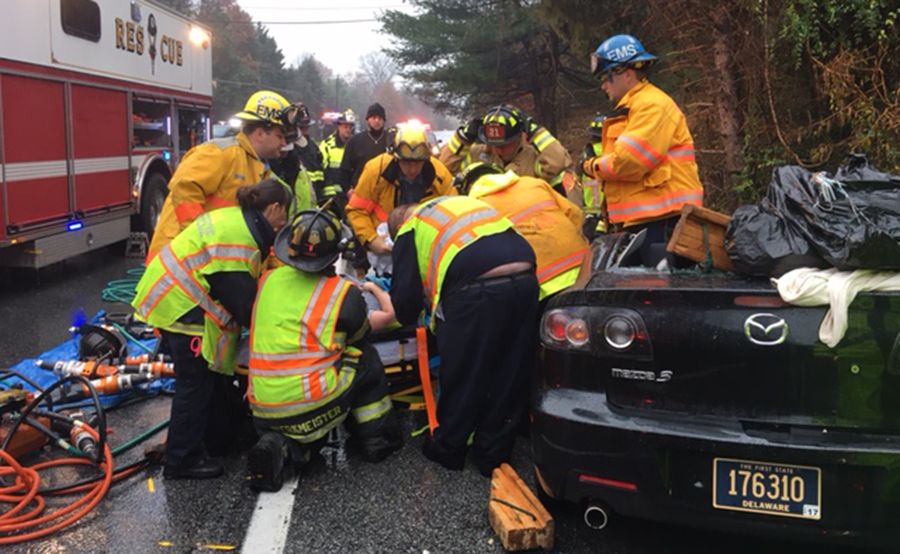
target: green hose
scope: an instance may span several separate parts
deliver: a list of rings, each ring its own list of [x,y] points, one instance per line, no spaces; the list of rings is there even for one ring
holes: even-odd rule
[[[130,269],[125,273],[131,277],[121,279],[117,279],[110,281],[101,293],[102,300],[106,302],[120,302],[130,305],[135,296],[135,289],[140,279],[144,272],[144,267]]]
[[[120,332],[128,339],[134,343],[149,354],[153,354],[154,350],[147,346],[130,334],[120,325],[114,322],[109,323],[114,327]]]
[[[119,446],[111,450],[112,456],[117,456],[120,454],[129,450],[150,437],[154,434],[165,428],[170,424],[168,419],[151,428]]]

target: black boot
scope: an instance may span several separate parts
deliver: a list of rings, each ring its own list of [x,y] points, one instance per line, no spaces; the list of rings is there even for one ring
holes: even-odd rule
[[[271,492],[281,490],[285,476],[285,466],[289,456],[290,440],[279,433],[273,432],[266,432],[249,452],[247,470],[249,485],[252,489]]]
[[[450,452],[443,449],[429,436],[423,445],[422,451],[425,457],[430,460],[438,463],[448,470],[460,471],[464,468],[466,455],[465,452],[460,453]]]
[[[224,472],[224,467],[218,462],[204,457],[191,464],[169,465],[165,465],[163,473],[164,478],[168,480],[177,479],[208,479],[220,477]]]
[[[398,426],[394,425],[389,425],[381,434],[371,437],[360,437],[359,441],[362,459],[367,462],[372,463],[377,463],[382,461],[387,458],[390,454],[401,449],[404,444],[403,436]]]

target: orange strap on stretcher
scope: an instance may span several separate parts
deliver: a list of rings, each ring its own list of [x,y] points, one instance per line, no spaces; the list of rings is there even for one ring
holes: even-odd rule
[[[423,394],[425,402],[430,434],[433,435],[434,430],[438,425],[436,414],[436,405],[432,389],[429,368],[428,353],[426,331],[425,327],[417,327],[416,332],[418,365]]]

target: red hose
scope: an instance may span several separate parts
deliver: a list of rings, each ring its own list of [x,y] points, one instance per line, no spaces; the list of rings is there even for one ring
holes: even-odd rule
[[[79,458],[67,458],[38,463],[30,467],[23,467],[6,451],[0,449],[0,457],[8,466],[0,466],[0,476],[16,475],[15,483],[11,486],[0,488],[0,503],[13,504],[13,507],[0,514],[0,533],[7,535],[0,538],[0,544],[15,544],[43,537],[73,524],[94,508],[105,495],[113,479],[113,462],[111,452],[107,444],[104,448],[104,461],[98,465],[104,472],[104,479],[94,484],[78,487],[78,491],[87,490],[85,494],[73,502],[46,515],[42,515],[45,505],[43,498],[37,494],[40,484],[38,470],[69,465],[94,465],[91,461]],[[99,433],[85,424],[83,428],[99,442]],[[32,502],[36,506],[25,514],[16,515]],[[47,525],[47,526],[25,532],[27,529]],[[64,520],[50,523],[64,516],[68,516]]]

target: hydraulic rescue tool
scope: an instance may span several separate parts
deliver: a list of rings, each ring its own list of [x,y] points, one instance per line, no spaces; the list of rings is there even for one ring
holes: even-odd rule
[[[4,506],[0,510],[0,545],[9,545],[45,537],[78,521],[101,501],[112,483],[132,475],[154,462],[149,456],[125,467],[113,468],[113,456],[147,437],[148,433],[112,450],[107,442],[106,416],[95,387],[121,390],[132,386],[146,377],[137,375],[112,376],[91,382],[79,374],[67,375],[45,388],[18,372],[0,369],[0,382],[15,376],[39,392],[27,392],[21,384],[0,391],[0,478],[2,482]],[[53,468],[72,466],[95,468],[95,474],[74,482],[52,485],[42,481],[45,472]],[[51,399],[75,391],[91,400],[93,410],[74,412],[55,409]],[[46,444],[48,440],[71,455],[67,458],[55,458],[24,466],[21,462],[22,456]],[[75,500],[69,503],[45,502],[45,496],[79,494]]]
[[[10,430],[13,424],[14,415],[27,405],[34,398],[34,394],[21,388],[11,388],[0,391],[0,444],[5,443]],[[39,430],[23,422],[16,434],[9,442],[7,450],[11,455],[17,458],[39,448],[47,443],[47,437]],[[39,422],[46,427],[51,423],[45,418],[38,418]]]
[[[165,377],[175,377],[174,364],[163,362],[130,363],[119,365],[113,365],[99,364],[94,361],[62,361],[54,362],[38,360],[34,364],[43,369],[50,370],[60,376],[76,374],[82,375],[88,378],[105,377],[120,374],[143,374],[155,379]]]
[[[113,375],[88,381],[97,394],[116,394],[133,388],[138,385],[149,382],[153,379],[148,374],[128,374],[124,375]],[[53,402],[62,404],[79,401],[91,397],[91,390],[83,383],[74,383],[53,391],[50,397]]]

